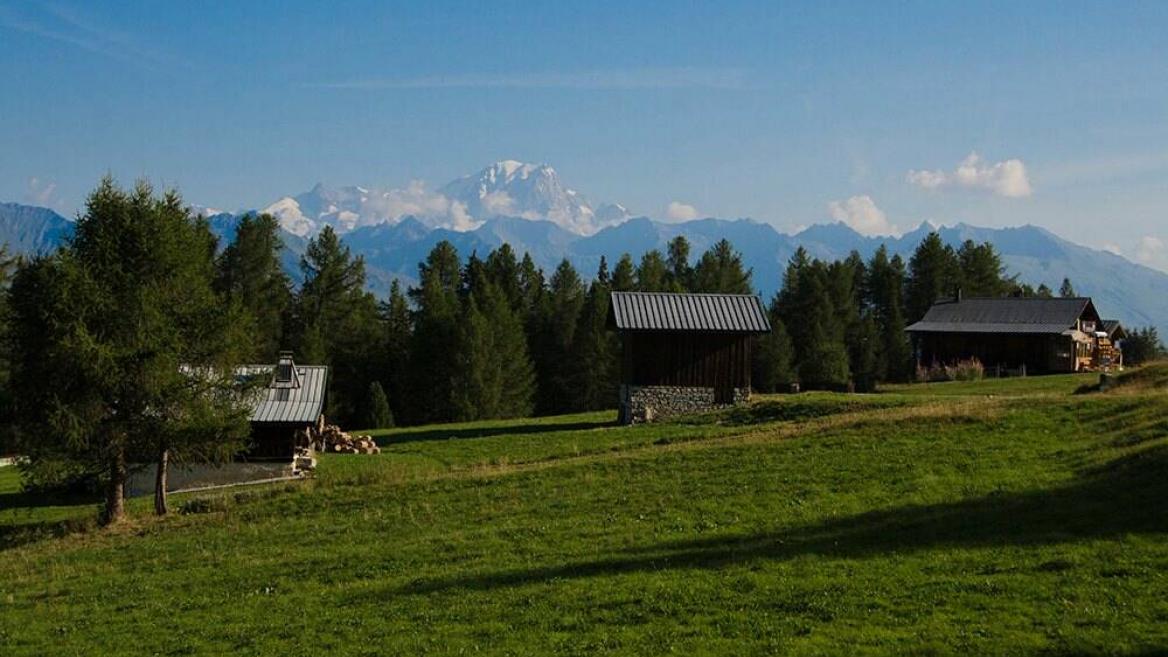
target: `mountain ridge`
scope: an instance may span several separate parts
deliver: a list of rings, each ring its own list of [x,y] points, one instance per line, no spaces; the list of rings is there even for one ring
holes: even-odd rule
[[[529,253],[538,266],[549,272],[565,257],[588,279],[595,274],[603,256],[612,268],[621,254],[628,252],[636,261],[648,249],[663,250],[672,238],[682,234],[690,241],[693,260],[719,239],[729,239],[752,270],[755,288],[767,300],[779,287],[787,262],[800,246],[814,257],[839,260],[855,250],[868,259],[882,243],[892,253],[908,258],[924,236],[935,229],[946,243],[956,246],[966,239],[994,243],[1009,273],[1032,285],[1045,284],[1056,290],[1063,277],[1070,278],[1080,293],[1094,297],[1102,313],[1134,326],[1152,325],[1168,334],[1168,275],[1109,252],[1075,244],[1042,227],[1031,225],[1003,228],[985,228],[962,223],[951,226],[922,225],[898,237],[866,237],[843,223],[813,225],[795,234],[781,233],[771,225],[750,219],[731,220],[708,218],[679,223],[659,222],[643,216],[630,218],[587,235],[577,235],[555,222],[502,216],[484,220],[470,231],[433,226],[410,214],[396,221],[356,227],[342,235],[342,241],[366,260],[370,289],[382,295],[394,279],[416,284],[417,266],[440,240],[450,241],[464,258],[476,252],[481,256],[507,242],[519,254]],[[56,248],[71,234],[72,222],[49,209],[0,202],[0,238],[14,254],[44,253]],[[300,277],[298,262],[307,244],[306,237],[284,230],[283,266],[296,281]],[[232,239],[240,215],[222,213],[208,218],[211,228],[224,244]]]

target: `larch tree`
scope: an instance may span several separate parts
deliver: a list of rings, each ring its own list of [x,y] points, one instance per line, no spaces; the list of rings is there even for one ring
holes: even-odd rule
[[[131,191],[120,190],[108,176],[90,195],[70,241],[54,255],[33,259],[18,272],[12,288],[13,326],[17,358],[14,379],[23,446],[30,459],[65,455],[99,471],[105,483],[104,523],[115,523],[123,518],[128,459],[156,456],[156,512],[166,513],[167,468],[172,459],[210,460],[225,458],[242,446],[247,432],[248,407],[237,389],[233,368],[240,354],[239,316],[234,306],[223,302],[212,289],[214,240],[205,222],[191,218],[176,192],[156,197],[148,184],[141,182]]]

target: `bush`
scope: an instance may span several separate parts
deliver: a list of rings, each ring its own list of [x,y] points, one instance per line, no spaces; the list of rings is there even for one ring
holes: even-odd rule
[[[941,364],[935,363],[928,367],[918,366],[916,372],[916,381],[921,382],[972,381],[984,379],[984,366],[978,359],[965,359],[952,364]]]

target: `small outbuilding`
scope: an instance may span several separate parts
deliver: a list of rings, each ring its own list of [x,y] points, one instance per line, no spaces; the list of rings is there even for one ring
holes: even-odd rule
[[[296,365],[290,352],[281,352],[276,365],[248,365],[237,368],[236,374],[241,377],[265,377],[268,385],[260,387],[256,393],[250,418],[252,444],[246,455],[249,460],[264,459],[291,460],[295,454],[297,434],[309,428],[318,428],[322,423],[327,391],[328,367]]]
[[[760,299],[755,295],[667,293],[612,292],[607,326],[619,333],[622,349],[619,394],[619,421],[623,423],[643,422],[670,416],[705,411],[745,402],[749,399],[751,382],[751,348],[754,337],[771,331],[769,318]]]
[[[921,320],[905,329],[912,338],[918,365],[951,364],[962,360],[977,359],[989,370],[1035,374],[1048,373],[1067,373],[1111,367],[1119,357],[1091,298],[1041,298],[1027,297],[963,298],[959,293],[955,298],[937,301]]]

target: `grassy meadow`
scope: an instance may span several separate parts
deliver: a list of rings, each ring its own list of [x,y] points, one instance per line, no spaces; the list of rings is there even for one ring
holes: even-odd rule
[[[148,515],[149,500],[133,500],[131,522],[108,531],[93,528],[96,500],[37,500],[21,494],[13,468],[0,469],[0,655],[369,655],[415,654],[946,655],[1148,655],[1168,652],[1168,366],[1130,372],[1114,391],[1092,392],[1093,375],[892,387],[875,395],[808,394],[757,398],[750,407],[650,426],[614,427],[615,412],[372,431],[384,449],[380,456],[323,455],[313,481],[177,498],[185,513],[159,520]]]

